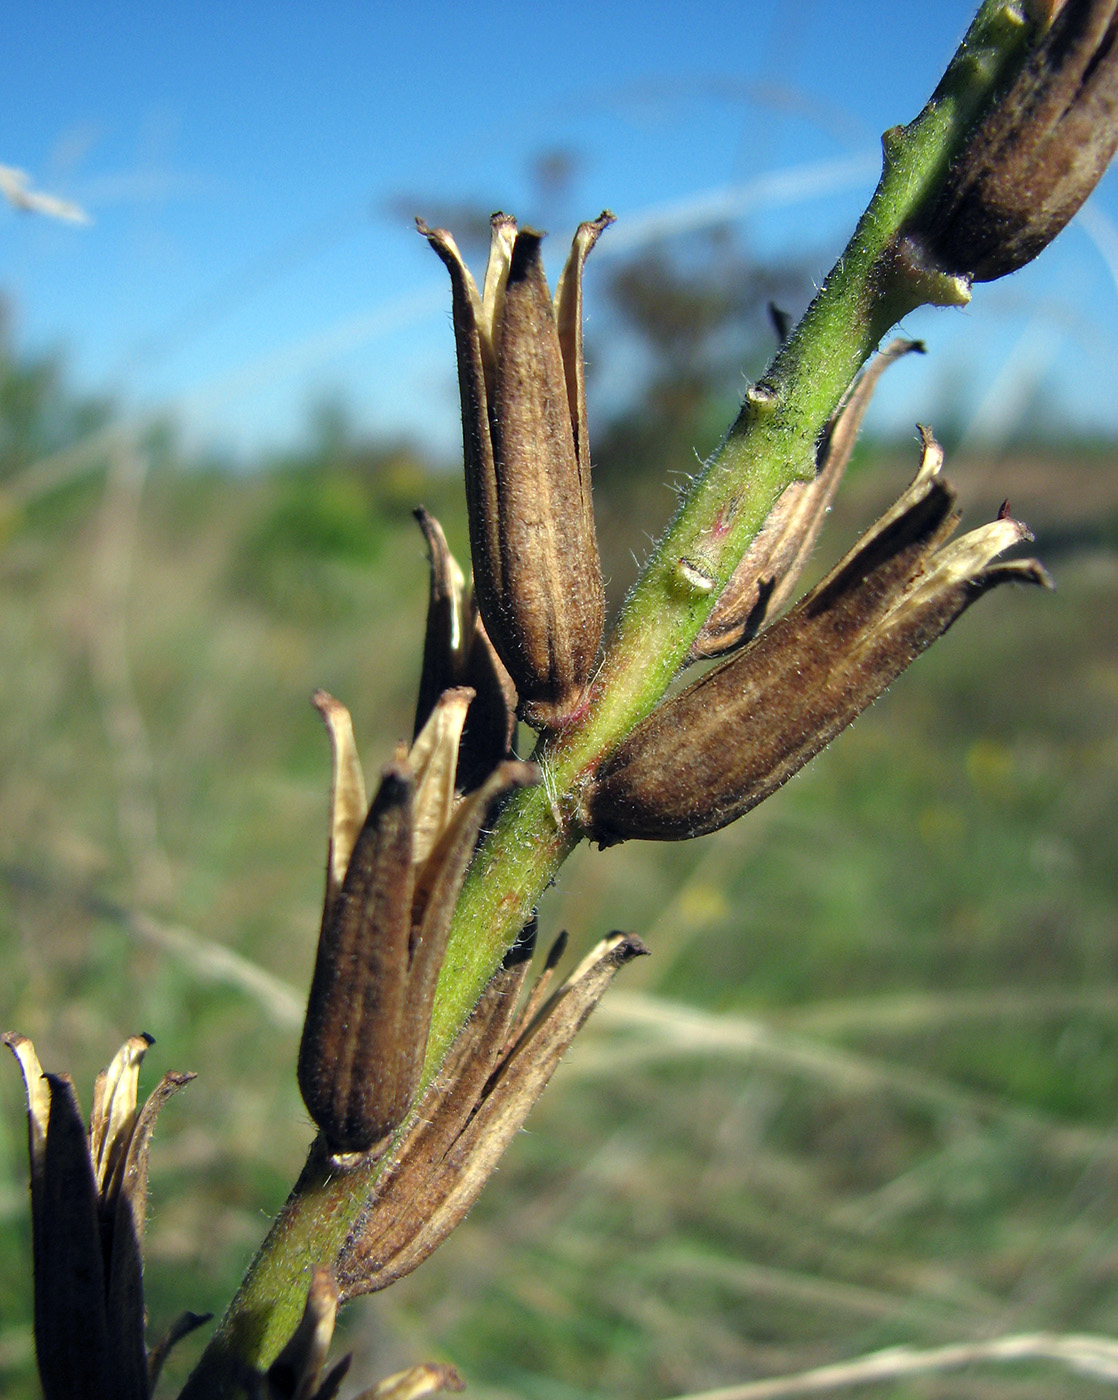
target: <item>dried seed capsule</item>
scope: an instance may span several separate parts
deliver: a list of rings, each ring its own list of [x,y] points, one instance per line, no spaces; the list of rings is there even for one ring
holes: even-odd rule
[[[493,215],[490,259],[481,296],[449,233],[418,226],[450,271],[463,423],[467,497],[476,592],[485,628],[516,687],[522,717],[539,728],[560,728],[580,711],[603,633],[604,597],[592,507],[581,337],[581,281],[585,258],[612,216],[605,214],[579,228],[553,303],[540,257],[541,234],[518,228],[508,216]]]
[[[408,941],[414,874],[412,856],[415,816],[415,777],[402,764],[385,770],[378,793],[354,848],[332,916],[323,926],[299,1054],[298,1081],[306,1106],[335,1152],[365,1151],[389,1133],[405,1117],[414,1089],[412,1070],[413,1049],[402,1042],[401,1023],[407,983]]]
[[[476,788],[500,761],[513,755],[517,699],[514,685],[489,640],[476,605],[472,587],[468,588],[437,520],[421,507],[415,514],[429,547],[431,574],[423,660],[415,720],[416,737],[426,723],[440,695],[450,687],[469,687],[476,695],[468,711],[459,746],[456,787],[466,793]]]
[[[903,355],[924,349],[920,342],[896,339],[871,361],[825,429],[816,450],[817,470],[813,480],[793,483],[783,491],[694,642],[690,659],[718,657],[744,645],[788,600],[810,555],[850,458],[868,403],[884,370]]]
[[[28,1098],[32,1232],[34,1263],[34,1333],[42,1391],[47,1400],[72,1400],[76,1396],[116,1396],[126,1400],[147,1400],[152,1377],[173,1338],[150,1355],[146,1352],[142,1264],[142,1241],[146,1209],[149,1149],[156,1119],[164,1103],[194,1075],[169,1072],[140,1109],[137,1100],[139,1066],[152,1042],[150,1035],[132,1036],[96,1080],[88,1133],[83,1125],[75,1088],[68,1076],[44,1073],[31,1040],[10,1031],[0,1036],[19,1062]],[[190,1330],[190,1314],[179,1326],[178,1337]]]
[[[628,838],[679,839],[701,835],[726,825],[771,794],[854,719],[983,592],[1008,579],[1045,584],[1046,574],[1034,560],[992,564],[996,556],[1028,535],[1023,525],[1004,517],[943,548],[956,523],[954,491],[938,476],[942,453],[926,432],[923,461],[913,485],[819,586],[747,646],[655,710],[604,763],[584,793],[581,815],[588,832],[605,846]]]
[[[352,728],[345,708],[322,693],[315,699],[332,732],[335,774],[327,889],[317,957],[299,1055],[298,1080],[305,1104],[334,1154],[372,1151],[401,1124],[411,1107],[426,1051],[434,993],[456,900],[481,827],[493,800],[513,786],[536,781],[538,771],[524,763],[502,762],[468,798],[456,800],[454,788],[459,742],[472,690],[445,691],[410,750],[385,768],[377,794],[355,840],[351,839],[353,794],[364,786],[353,777]]]
[[[934,203],[914,219],[899,247],[900,258],[916,270],[931,268],[980,281],[994,280],[1027,264],[1061,231],[1096,185],[1118,146],[1118,6],[1114,0],[1065,0],[1005,92],[971,134]]]
[[[382,1289],[418,1267],[465,1217],[577,1033],[600,1000],[620,968],[648,951],[633,935],[614,933],[595,947],[547,1002],[533,991],[519,1016],[516,1003],[529,967],[523,962],[497,970],[420,1104],[414,1125],[400,1144],[393,1171],[382,1176],[376,1193],[338,1258],[337,1272],[342,1300]]]

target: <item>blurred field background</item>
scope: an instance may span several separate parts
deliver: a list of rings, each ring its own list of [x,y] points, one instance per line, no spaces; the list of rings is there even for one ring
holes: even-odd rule
[[[538,7],[432,5],[299,7],[201,6],[127,19],[118,9],[21,7],[8,24],[11,160],[93,224],[0,214],[0,1025],[31,1035],[48,1070],[70,1070],[87,1111],[95,1075],[130,1032],[153,1033],[142,1089],[173,1067],[199,1076],[161,1115],[152,1160],[146,1279],[153,1337],[182,1309],[220,1313],[301,1166],[311,1134],[293,1064],[319,921],[326,842],[329,746],[308,696],[323,685],[349,706],[369,776],[411,730],[428,576],[413,506],[432,509],[466,558],[447,285],[410,216],[450,226],[478,272],[494,207],[548,228],[552,277],[571,227],[608,203],[620,217],[587,266],[588,366],[597,512],[614,606],[674,504],[670,486],[711,448],[773,344],[766,303],[800,312],[877,178],[878,132],[918,111],[973,10],[972,0],[650,4]],[[914,315],[904,329],[930,345],[889,372],[812,569],[822,573],[912,478],[918,417],[941,436],[969,526],[989,520],[1007,495],[1058,583],[1053,595],[1003,589],[978,605],[825,754],[741,824],[698,843],[579,851],[541,906],[541,946],[570,929],[568,964],[613,927],[636,931],[653,953],[625,970],[566,1060],[467,1223],[415,1276],[348,1311],[335,1350],[356,1356],[344,1395],[424,1358],[457,1363],[475,1395],[502,1400],[656,1400],[803,1370],[899,1344],[930,1348],[1040,1330],[1118,1335],[1118,423],[1113,388],[1118,182],[1111,173],[1078,221],[1032,268],[979,294],[970,313]],[[25,1112],[19,1072],[0,1060],[0,1395],[34,1397]],[[1114,1394],[1114,1379],[1031,1361],[856,1388],[874,1400],[1082,1400]],[[206,1332],[173,1354],[161,1393],[175,1393]]]
[[[553,1400],[668,1396],[798,1370],[900,1342],[928,1346],[1038,1329],[1118,1334],[1118,889],[1113,849],[1118,793],[1118,454],[1109,442],[1076,442],[1030,422],[999,451],[973,452],[942,426],[969,524],[981,523],[1008,494],[1058,581],[1054,595],[1002,590],[978,606],[827,753],[742,824],[693,844],[579,851],[541,908],[541,942],[569,927],[575,956],[612,927],[636,930],[654,954],[626,971],[578,1042],[467,1224],[416,1276],[349,1311],[343,1329],[360,1384],[423,1358],[455,1361],[475,1394]],[[153,1155],[147,1279],[154,1332],[184,1308],[220,1311],[300,1166],[311,1133],[292,1072],[320,910],[329,768],[327,742],[307,697],[322,684],[349,705],[369,774],[411,730],[427,571],[411,507],[426,503],[465,555],[461,484],[449,465],[354,431],[341,404],[323,403],[287,451],[239,470],[184,449],[170,421],[134,429],[70,388],[62,359],[24,357],[6,340],[0,352],[0,1021],[33,1037],[47,1068],[72,1071],[87,1109],[94,1075],[129,1032],[154,1033],[144,1084],[177,1067],[200,1075],[162,1116]],[[648,351],[640,398],[597,432],[599,518],[615,602],[672,501],[664,481],[712,444],[737,391],[739,354],[718,377],[727,338],[763,352],[765,298],[806,296],[806,275],[793,268],[711,307],[710,288],[748,285],[718,265],[716,241],[703,277],[662,253],[615,274],[611,305]],[[0,1070],[0,1390],[14,1400],[34,1395],[24,1109],[15,1064]],[[865,1390],[884,1399],[1112,1395],[1112,1384],[1037,1364],[975,1369]],[[815,560],[823,570],[912,476],[917,445],[868,437]],[[199,1350],[191,1339],[169,1366],[166,1394]],[[683,351],[668,318],[706,329]]]

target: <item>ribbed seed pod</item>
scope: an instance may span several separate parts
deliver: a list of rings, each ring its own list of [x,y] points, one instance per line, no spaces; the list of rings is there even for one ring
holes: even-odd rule
[[[457,801],[454,789],[459,739],[472,691],[445,691],[409,752],[400,752],[386,770],[361,829],[353,836],[353,805],[364,789],[352,776],[356,761],[348,711],[322,692],[315,700],[330,730],[334,753],[334,793],[326,896],[317,957],[299,1054],[298,1081],[306,1106],[334,1154],[372,1151],[395,1130],[411,1108],[425,1054],[434,992],[457,897],[482,824],[494,800],[511,787],[537,781],[537,770],[525,763],[502,762],[470,796]]]
[[[437,1248],[468,1213],[577,1033],[623,965],[648,951],[633,935],[614,933],[595,947],[551,997],[544,994],[562,947],[554,949],[540,980],[520,1008],[519,999],[530,965],[523,960],[497,970],[419,1105],[413,1125],[400,1143],[391,1173],[386,1173],[338,1258],[337,1273],[342,1300],[382,1289],[411,1272]]]
[[[548,290],[540,253],[541,235],[498,213],[492,220],[492,242],[483,295],[479,292],[449,232],[418,226],[450,271],[463,424],[466,489],[476,594],[487,633],[516,686],[521,717],[538,728],[559,729],[579,714],[601,642],[604,619],[604,595],[593,515],[581,337],[581,281],[586,256],[613,216],[606,213],[579,228],[553,302]]]
[[[1044,584],[1047,576],[1035,560],[992,564],[997,555],[1029,535],[1024,525],[1004,517],[944,547],[957,522],[954,491],[938,476],[943,453],[925,431],[922,465],[912,486],[819,586],[747,646],[652,712],[604,763],[583,793],[582,824],[604,846],[630,838],[681,839],[708,833],[728,824],[771,794],[842,730],[979,596],[1007,579]]]
[[[1055,15],[1003,96],[971,135],[934,203],[912,221],[899,245],[899,255],[918,271],[929,269],[982,281],[997,279],[1028,263],[1062,230],[1101,178],[1118,145],[1118,3],[1114,0],[1068,0],[1061,5],[1049,4]]]
[[[84,1125],[71,1077],[44,1072],[31,1040],[11,1031],[0,1036],[17,1058],[27,1091],[34,1282],[34,1336],[44,1400],[70,1400],[84,1396],[112,1396],[124,1400],[148,1400],[169,1346],[207,1319],[186,1313],[151,1353],[146,1349],[142,1259],[150,1145],[157,1115],[169,1098],[195,1076],[181,1073],[167,1073],[141,1109],[137,1096],[139,1068],[153,1040],[146,1033],[129,1038],[96,1081],[88,1131]]]

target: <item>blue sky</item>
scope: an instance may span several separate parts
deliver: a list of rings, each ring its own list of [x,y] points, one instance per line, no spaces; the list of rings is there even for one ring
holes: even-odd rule
[[[114,394],[131,411],[173,408],[193,440],[245,453],[291,440],[317,399],[341,396],[361,426],[452,451],[459,431],[445,272],[410,225],[410,215],[457,203],[500,207],[552,230],[551,266],[560,265],[573,224],[607,206],[619,216],[590,261],[587,314],[593,318],[594,266],[661,228],[688,228],[731,213],[758,254],[812,251],[821,277],[876,181],[880,131],[918,111],[970,19],[967,0],[760,0],[750,3],[597,0],[596,4],[256,3],[151,6],[27,1],[6,15],[0,103],[0,163],[26,170],[36,186],[82,204],[93,218],[85,228],[18,214],[0,202],[0,289],[14,305],[17,342],[26,349],[63,348],[80,386]],[[1030,269],[977,293],[968,312],[922,312],[904,328],[927,339],[931,355],[896,369],[876,411],[879,425],[897,428],[948,414],[978,437],[1004,435],[1042,392],[1070,422],[1118,434],[1112,367],[1118,344],[1118,177],[1109,175],[1081,219]],[[534,171],[541,152],[573,154],[573,177],[558,196],[546,196]]]

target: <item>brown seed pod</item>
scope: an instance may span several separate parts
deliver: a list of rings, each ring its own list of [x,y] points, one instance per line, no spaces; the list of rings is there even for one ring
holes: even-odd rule
[[[41,1385],[46,1400],[72,1400],[76,1396],[114,1395],[122,1400],[147,1400],[168,1347],[205,1319],[186,1313],[150,1354],[146,1351],[142,1258],[150,1144],[157,1116],[165,1102],[194,1075],[168,1072],[141,1109],[137,1097],[139,1068],[153,1040],[146,1033],[129,1038],[96,1081],[88,1133],[82,1121],[76,1093],[69,1076],[44,1073],[31,1040],[10,1031],[0,1037],[17,1058],[27,1091],[34,1279],[34,1334]]]
[[[1003,517],[947,546],[956,523],[954,491],[938,476],[943,453],[926,431],[922,465],[912,486],[819,586],[745,647],[653,711],[603,764],[582,796],[583,825],[604,846],[630,838],[681,839],[708,833],[728,824],[771,794],[836,736],[980,595],[1008,579],[1046,584],[1044,569],[1032,560],[993,564],[996,555],[1028,536],[1025,526]]]
[[[592,506],[581,336],[581,280],[586,256],[613,216],[606,213],[579,228],[553,302],[541,261],[542,235],[499,213],[492,218],[492,242],[483,295],[477,288],[449,232],[418,227],[450,271],[463,423],[466,488],[476,593],[487,633],[516,686],[522,718],[539,728],[560,728],[579,712],[602,639],[604,596]]]
[[[537,769],[513,760],[499,764],[467,798],[455,798],[458,746],[472,690],[446,690],[413,745],[384,769],[378,791],[355,837],[352,805],[364,796],[348,713],[338,702],[321,693],[315,700],[329,727],[334,749],[334,797],[326,896],[317,956],[299,1054],[298,1081],[306,1106],[334,1155],[373,1151],[401,1124],[411,1108],[426,1051],[434,992],[457,897],[482,824],[495,798],[512,787],[536,781]]]
[[[917,271],[928,269],[981,281],[997,279],[1027,264],[1061,231],[1097,184],[1118,146],[1118,5],[1115,0],[1066,0],[1057,10],[1012,81],[966,142],[934,203],[911,222],[899,244],[899,257]]]
[[[554,949],[540,980],[518,1011],[518,999],[528,974],[529,962],[515,961],[495,973],[420,1104],[412,1127],[401,1142],[390,1172],[386,1172],[339,1257],[337,1270],[342,1300],[384,1288],[417,1268],[466,1216],[577,1033],[622,967],[648,950],[632,935],[613,933],[594,948],[550,998],[543,995],[562,947]]]

